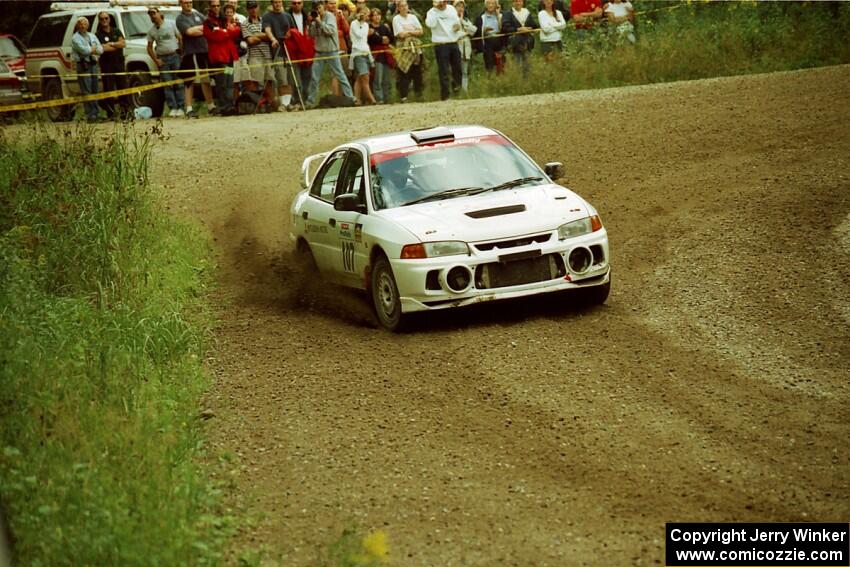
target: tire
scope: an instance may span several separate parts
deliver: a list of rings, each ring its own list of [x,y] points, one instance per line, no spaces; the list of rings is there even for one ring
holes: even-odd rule
[[[74,116],[75,105],[70,104],[61,106],[49,107],[45,109],[48,117],[53,122],[61,122],[70,120]],[[44,100],[58,100],[64,98],[61,83],[59,78],[48,79],[44,82],[42,91]]]
[[[153,89],[131,94],[129,98],[130,102],[130,112],[134,112],[136,108],[146,106],[151,108],[153,117],[161,117],[164,109],[165,101],[163,89]],[[146,72],[137,72],[129,76],[128,84],[128,88],[136,88],[148,85],[152,82],[150,75]]]
[[[582,298],[586,305],[592,306],[604,304],[609,295],[611,286],[611,281],[609,277],[609,281],[604,284],[587,288],[582,291]]]
[[[402,313],[399,293],[389,260],[383,256],[379,256],[373,265],[370,276],[370,294],[374,311],[380,325],[387,330],[394,332],[400,332],[405,328],[409,318]]]
[[[308,275],[315,275],[319,273],[318,267],[309,244],[303,239],[298,239],[296,246],[295,254],[299,269]]]

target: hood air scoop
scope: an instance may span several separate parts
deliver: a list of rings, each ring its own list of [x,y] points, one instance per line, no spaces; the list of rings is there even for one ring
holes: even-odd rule
[[[522,204],[518,205],[513,205],[475,211],[464,213],[469,217],[476,219],[486,218],[522,212],[526,211],[526,206]]]

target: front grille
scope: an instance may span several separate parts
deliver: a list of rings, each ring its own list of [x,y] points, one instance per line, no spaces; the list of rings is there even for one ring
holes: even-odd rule
[[[535,243],[543,243],[549,241],[553,233],[546,233],[537,235],[502,241],[482,243],[472,244],[479,251],[489,251],[495,248],[501,249],[525,246]]]
[[[547,254],[547,255],[507,262],[493,262],[477,266],[475,272],[475,288],[480,289],[489,289],[519,285],[562,278],[566,275],[566,271],[563,260],[560,254]]]

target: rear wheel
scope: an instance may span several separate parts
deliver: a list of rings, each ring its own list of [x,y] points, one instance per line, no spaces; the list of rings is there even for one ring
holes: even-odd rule
[[[54,122],[66,121],[71,119],[75,108],[73,104],[48,107],[45,109],[50,120]],[[44,99],[50,101],[63,99],[64,97],[59,77],[53,79],[49,79],[44,82],[42,91]]]
[[[151,108],[153,118],[162,116],[164,105],[164,93],[162,89],[152,89],[134,93],[130,95],[131,111],[144,106]],[[145,71],[137,71],[129,77],[128,84],[128,88],[137,88],[146,86],[151,84],[152,80],[150,74]]]
[[[409,319],[402,313],[399,293],[389,260],[381,255],[375,262],[371,271],[370,293],[374,310],[380,325],[390,331],[397,332],[403,330]]]

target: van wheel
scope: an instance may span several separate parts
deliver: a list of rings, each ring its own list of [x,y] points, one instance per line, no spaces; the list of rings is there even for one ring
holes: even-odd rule
[[[152,112],[153,117],[161,117],[164,109],[164,93],[162,89],[153,89],[135,93],[130,95],[131,107],[131,111],[144,106],[150,107]],[[151,76],[146,72],[137,72],[129,76],[128,84],[128,88],[137,88],[152,84]]]
[[[75,105],[70,104],[66,105],[48,107],[45,109],[49,118],[53,122],[67,121],[71,119],[74,113]],[[49,79],[44,82],[42,92],[45,100],[59,100],[64,98],[61,84],[59,78]]]

